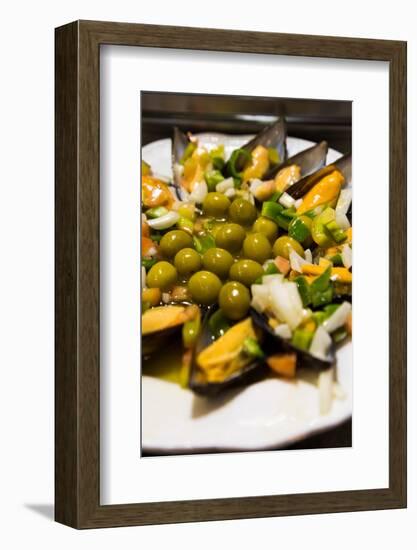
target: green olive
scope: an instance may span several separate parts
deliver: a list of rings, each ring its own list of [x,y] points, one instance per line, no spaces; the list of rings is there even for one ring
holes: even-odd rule
[[[272,248],[270,243],[266,236],[262,233],[254,233],[247,236],[243,244],[243,252],[245,257],[263,264],[267,259],[271,257],[272,253]]]
[[[164,234],[160,242],[160,249],[163,255],[167,257],[174,257],[178,251],[184,248],[191,247],[193,246],[193,239],[189,234],[184,231],[180,230],[172,230]]]
[[[176,282],[177,278],[177,270],[173,265],[166,261],[159,261],[151,267],[147,274],[146,281],[148,287],[153,288],[159,288],[165,290],[172,286]]]
[[[250,306],[250,295],[249,290],[241,283],[236,281],[232,281],[227,283],[221,288],[219,296],[219,305],[221,310],[225,316],[232,320],[238,320],[244,318],[248,311]]]
[[[289,259],[290,252],[293,250],[302,257],[304,258],[304,250],[300,243],[294,239],[290,237],[286,236],[282,236],[276,240],[273,246],[273,253],[274,257],[279,256]]]
[[[177,270],[181,275],[186,275],[190,274],[199,270],[201,266],[201,258],[197,251],[191,248],[183,248],[177,252],[174,259],[174,263]]]
[[[255,222],[253,226],[253,231],[264,234],[272,244],[277,238],[278,236],[278,226],[275,222],[270,219],[260,216]]]
[[[203,265],[205,269],[214,273],[221,278],[226,278],[233,263],[233,256],[227,250],[220,248],[209,248],[204,254],[202,258]]]
[[[229,217],[232,221],[242,225],[248,225],[252,224],[255,220],[257,216],[257,211],[255,207],[252,203],[245,199],[241,198],[237,198],[231,203],[229,210]]]
[[[194,301],[203,305],[210,305],[216,302],[222,285],[221,281],[217,275],[208,271],[199,271],[192,275],[188,283],[188,288]]]
[[[251,285],[260,277],[264,274],[262,266],[257,262],[250,259],[242,259],[233,264],[230,270],[229,274],[231,279],[235,280],[249,287]]]
[[[215,192],[211,192],[206,195],[203,201],[202,207],[204,214],[218,218],[225,216],[230,206],[230,201],[223,193]]]
[[[231,252],[238,252],[241,248],[246,235],[245,230],[239,225],[235,223],[226,223],[217,229],[215,233],[215,241],[217,246],[224,249],[228,250]]]

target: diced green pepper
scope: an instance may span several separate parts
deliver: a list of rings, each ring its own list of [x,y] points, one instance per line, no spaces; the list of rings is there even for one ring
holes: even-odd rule
[[[229,175],[238,180],[241,181],[240,166],[243,167],[244,163],[251,160],[251,154],[245,149],[235,149],[232,153],[230,158],[226,166],[226,171]]]
[[[331,270],[331,266],[329,266],[326,270],[311,283],[311,290],[314,292],[318,291],[318,292],[327,290],[329,286],[330,282]]]
[[[162,206],[158,206],[160,207],[155,207],[150,209],[146,211],[146,215],[148,218],[155,219],[160,217],[166,214],[168,214],[169,211],[164,207]]]
[[[184,164],[192,155],[197,148],[197,143],[195,142],[189,142],[186,147],[184,151],[183,155],[180,161],[180,164]]]
[[[225,154],[224,144],[220,144],[209,152],[210,156],[213,160],[216,158],[220,158],[222,161],[224,158],[224,152]]]
[[[320,291],[312,292],[312,306],[315,307],[320,307],[326,304],[329,304],[333,299],[333,289],[334,288],[330,287],[324,291]]]
[[[195,344],[200,332],[201,324],[200,314],[195,319],[188,321],[183,325],[182,332],[182,336],[184,347],[187,349],[192,348]]]
[[[203,235],[198,236],[200,237],[193,236],[194,245],[197,252],[201,253],[199,254],[204,254],[208,249],[213,248],[217,245],[216,244],[213,236],[207,233]]]
[[[142,258],[141,263],[142,266],[146,268],[145,269],[147,272],[158,260],[154,258]]]
[[[225,162],[223,158],[219,157],[213,157],[212,160],[213,168],[216,170],[222,171],[225,165]]]
[[[348,334],[346,329],[342,326],[335,330],[332,334],[332,338],[335,343],[338,343],[342,341],[346,338]]]
[[[306,216],[300,216],[292,219],[289,225],[288,230],[288,235],[296,240],[301,243],[304,243],[310,241],[311,243],[311,229],[312,223],[311,219]]]
[[[307,350],[309,349],[314,333],[305,329],[296,329],[293,334],[291,341],[292,345],[300,349]]]
[[[310,286],[305,277],[304,276],[300,276],[295,278],[295,281],[297,285],[299,293],[301,297],[303,304],[304,307],[306,307],[311,303],[311,299]]]
[[[230,328],[230,323],[228,319],[224,316],[223,312],[219,308],[210,318],[208,324],[209,329],[214,339],[216,339],[224,335],[226,331]]]
[[[337,254],[328,258],[332,263],[335,266],[343,266],[343,260],[341,254]]]
[[[190,234],[192,234],[193,233],[194,225],[193,221],[185,217],[181,216],[176,224],[178,228],[183,230]]]
[[[258,342],[255,338],[254,338],[249,337],[244,340],[243,346],[243,350],[245,354],[252,357],[256,357],[260,358],[264,357],[264,354]]]
[[[152,240],[157,243],[159,243],[163,236],[163,233],[157,232],[152,232],[150,236],[151,240]]]
[[[280,227],[285,230],[288,230],[289,223],[290,223],[294,214],[293,209],[284,209],[283,206],[278,203],[271,201],[265,201],[262,206],[262,211],[261,215],[268,218],[273,220]]]
[[[339,244],[346,240],[346,234],[339,226],[335,220],[331,220],[324,225],[326,229],[330,234],[334,241]]]
[[[225,179],[222,173],[218,170],[211,170],[205,172],[204,176],[208,187],[208,191],[211,192],[215,191],[217,184],[221,182]]]
[[[277,274],[279,273],[279,271],[277,267],[274,262],[269,262],[264,270],[264,275],[268,275]],[[259,278],[262,279],[262,277]]]
[[[331,266],[329,266],[323,273],[312,282],[310,286],[311,300],[313,307],[317,308],[325,305],[330,303],[333,299],[333,287],[330,280],[331,272]]]
[[[320,246],[326,248],[332,246],[334,243],[332,236],[326,228],[326,224],[334,220],[335,218],[335,211],[331,207],[327,208],[320,214],[314,218],[311,231],[313,240]]]

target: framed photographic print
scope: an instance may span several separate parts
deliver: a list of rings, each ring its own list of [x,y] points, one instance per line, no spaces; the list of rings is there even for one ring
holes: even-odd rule
[[[76,21],[56,29],[56,521],[78,528],[89,528],[396,508],[406,507],[406,42],[84,21]]]

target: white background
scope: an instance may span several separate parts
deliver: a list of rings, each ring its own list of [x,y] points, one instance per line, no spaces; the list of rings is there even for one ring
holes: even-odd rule
[[[77,532],[51,522],[53,495],[53,122],[53,27],[78,18],[217,27],[409,40],[408,94],[409,98],[409,202],[417,205],[416,177],[417,115],[415,98],[417,93],[417,43],[413,2],[354,2],[344,3],[303,1],[282,3],[261,1],[239,7],[233,2],[210,0],[206,7],[191,1],[138,3],[121,0],[110,2],[72,0],[58,3],[10,1],[2,6],[0,114],[1,128],[1,194],[0,208],[2,267],[0,272],[1,352],[0,416],[1,420],[0,515],[1,519],[0,544],[7,549],[30,547],[70,549],[97,546],[104,548],[170,547],[175,548],[213,548],[214,544],[224,546],[232,544],[248,549],[259,543],[266,547],[289,546],[295,548],[350,549],[368,544],[380,548],[416,548],[417,482],[416,475],[417,427],[416,325],[416,246],[417,216],[409,216],[409,322],[411,327],[409,341],[409,508],[405,510],[257,520]]]
[[[387,63],[231,54],[171,51],[108,46],[101,50],[101,193],[100,197],[101,247],[101,303],[101,388],[102,504],[235,497],[324,491],[378,488],[388,487],[388,163],[389,149],[388,74]],[[249,453],[146,458],[138,461],[140,415],[138,366],[140,362],[140,322],[136,301],[131,298],[140,294],[139,267],[140,263],[138,181],[140,109],[138,91],[143,88],[150,90],[239,94],[258,96],[302,97],[306,94],[305,79],[309,82],[307,95],[311,98],[350,99],[353,103],[353,201],[355,234],[360,235],[354,249],[354,273],[353,396],[353,448],[329,450]],[[369,229],[369,207],[371,203],[378,214],[380,234],[377,240]],[[366,361],[369,348],[369,326],[380,341],[372,353],[372,362]],[[192,82],[177,80],[176,75],[193,74]],[[253,472],[242,484],[242,472]],[[207,83],[207,75],[214,72],[217,78]],[[378,258],[378,277],[375,279],[375,258]],[[372,407],[368,407],[372,387]]]

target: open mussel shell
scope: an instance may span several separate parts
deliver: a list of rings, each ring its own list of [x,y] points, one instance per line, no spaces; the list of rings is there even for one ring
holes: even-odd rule
[[[172,327],[152,333],[148,334],[142,336],[142,356],[147,357],[151,356],[154,352],[159,351],[164,347],[168,340],[170,340],[173,338],[179,338],[181,335],[182,325],[178,325],[173,327]],[[181,342],[178,343],[181,345]]]
[[[200,335],[194,350],[193,355],[189,379],[189,388],[196,393],[203,396],[213,397],[227,389],[231,389],[240,386],[248,385],[265,377],[269,371],[263,359],[256,358],[221,382],[208,382],[205,377],[204,373],[197,364],[197,357],[201,351],[214,342],[208,324],[210,318],[217,309],[217,306],[209,309],[204,316]]]
[[[287,189],[287,193],[295,199],[298,199],[302,197],[319,181],[325,176],[337,169],[342,173],[345,179],[345,186],[350,183],[352,175],[352,158],[350,153],[330,164],[325,166],[324,166],[318,170],[302,178]]]
[[[163,328],[154,330],[151,332],[144,333],[142,330],[142,357],[150,357],[154,352],[159,351],[164,348],[167,342],[173,339],[178,339],[178,345],[182,345],[181,338],[183,322],[181,322]],[[186,302],[178,302],[169,304],[165,306],[159,306],[152,308],[148,311],[159,309],[169,306],[180,306],[187,307],[190,305]]]
[[[280,170],[291,165],[296,165],[300,167],[302,178],[320,169],[325,165],[328,149],[328,145],[326,141],[322,141],[294,155],[281,164],[274,166],[267,172],[263,178],[265,180],[273,179]]]
[[[263,330],[265,337],[263,345],[263,350],[267,356],[273,355],[279,353],[297,353],[297,366],[302,367],[313,368],[319,370],[329,369],[334,363],[335,359],[335,349],[333,343],[326,358],[322,359],[312,355],[307,351],[303,350],[292,345],[290,341],[284,339],[276,334],[273,329],[269,324],[266,316],[251,308],[250,313],[254,324]]]
[[[286,145],[287,131],[287,125],[284,117],[279,117],[275,122],[265,127],[247,143],[241,147],[243,149],[250,153],[258,146],[261,145],[264,147],[274,149],[278,152],[280,164],[287,159],[287,149]],[[243,170],[246,161],[244,157],[239,157],[236,163],[236,167],[239,171]]]

